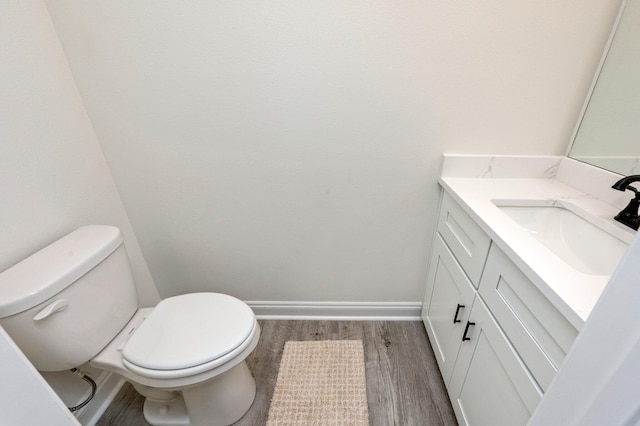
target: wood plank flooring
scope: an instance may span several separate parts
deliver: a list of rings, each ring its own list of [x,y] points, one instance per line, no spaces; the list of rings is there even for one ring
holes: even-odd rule
[[[257,382],[257,395],[252,407],[236,425],[241,426],[265,425],[267,419],[270,402],[276,382],[279,365],[285,342],[291,340],[342,340],[353,339],[362,340],[364,345],[368,403],[369,407],[370,425],[380,426],[395,425],[409,425],[424,426],[457,424],[435,359],[422,322],[368,321],[261,321],[261,337],[256,349],[247,359],[247,363]],[[142,413],[143,398],[137,394],[130,384],[126,384],[98,422],[96,426],[147,426]]]

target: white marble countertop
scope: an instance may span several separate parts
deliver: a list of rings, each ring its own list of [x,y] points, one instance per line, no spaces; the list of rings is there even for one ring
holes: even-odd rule
[[[583,273],[569,266],[497,207],[491,200],[569,200],[576,209],[585,211],[600,225],[620,239],[629,244],[634,237],[635,232],[614,221],[613,217],[620,210],[553,177],[522,178],[460,177],[442,176],[439,183],[480,226],[494,242],[577,329],[581,329],[611,276]]]

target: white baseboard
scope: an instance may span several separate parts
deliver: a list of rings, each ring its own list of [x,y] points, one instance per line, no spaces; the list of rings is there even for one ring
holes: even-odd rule
[[[118,392],[126,381],[119,375],[105,371],[96,381],[97,387],[97,392],[93,399],[89,404],[78,411],[76,417],[83,426],[94,426],[107,408],[115,398]]]
[[[421,302],[310,302],[298,301],[294,302],[288,301],[245,301],[255,312],[258,319],[301,320],[376,320],[399,321],[416,321],[421,320]]]

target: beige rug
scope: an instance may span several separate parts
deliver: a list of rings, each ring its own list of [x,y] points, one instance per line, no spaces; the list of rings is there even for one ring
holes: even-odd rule
[[[267,426],[298,425],[368,425],[368,410],[366,392],[364,356],[362,341],[312,341],[304,342],[290,341],[286,343],[268,416]]]

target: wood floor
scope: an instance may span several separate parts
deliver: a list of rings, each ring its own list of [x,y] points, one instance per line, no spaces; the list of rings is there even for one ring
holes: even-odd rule
[[[421,322],[370,321],[272,321],[260,321],[261,331],[260,340],[255,350],[247,359],[247,363],[256,380],[257,394],[252,407],[236,425],[247,426],[265,425],[267,419],[270,402],[276,382],[279,364],[285,342],[291,340],[342,340],[353,339],[362,340],[364,345],[370,425],[409,425],[424,426],[457,424],[424,327]],[[96,426],[146,426],[142,413],[143,400],[128,383],[122,388],[117,397],[98,422]]]

